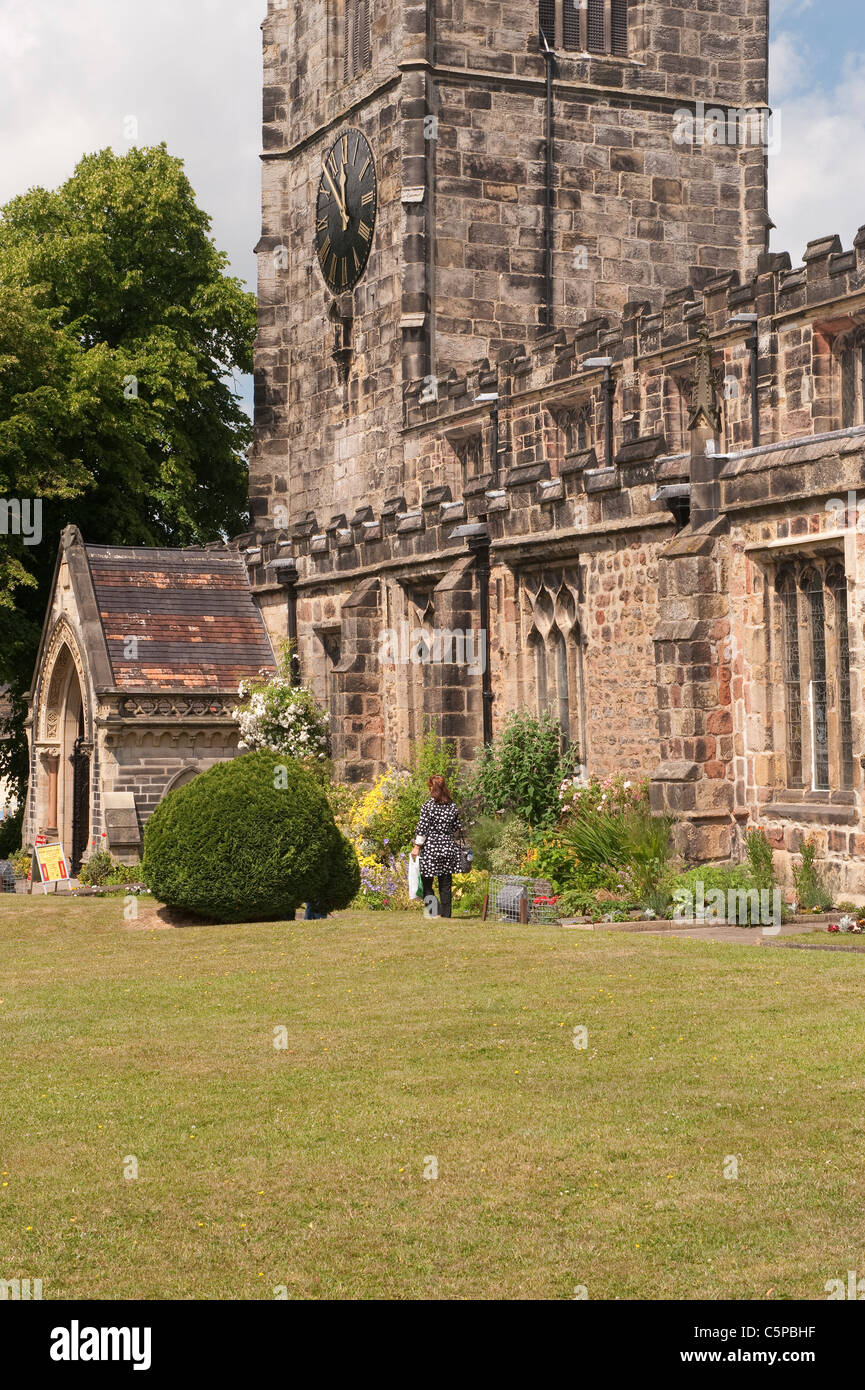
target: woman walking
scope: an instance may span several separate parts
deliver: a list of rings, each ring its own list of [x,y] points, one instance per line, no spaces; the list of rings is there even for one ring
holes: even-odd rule
[[[414,845],[411,852],[413,857],[419,857],[422,888],[425,904],[430,908],[432,900],[436,902],[437,914],[450,919],[452,903],[452,874],[460,870],[461,856],[459,840],[463,832],[457,808],[453,803],[446,781],[440,774],[429,778],[430,799],[422,806]],[[433,898],[433,881],[437,876],[439,899]]]

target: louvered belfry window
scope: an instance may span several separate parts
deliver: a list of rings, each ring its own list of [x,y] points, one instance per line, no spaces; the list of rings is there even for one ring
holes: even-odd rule
[[[344,50],[343,55],[343,79],[348,81],[366,71],[371,65],[371,8],[372,0],[345,0]]]
[[[539,22],[541,31],[552,49],[576,52],[604,54],[626,57],[628,53],[628,0],[539,0]]]

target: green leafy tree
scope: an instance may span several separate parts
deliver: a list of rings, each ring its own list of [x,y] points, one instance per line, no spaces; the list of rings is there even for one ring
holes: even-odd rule
[[[242,530],[246,525],[247,476],[243,452],[251,437],[251,423],[232,384],[232,373],[250,371],[256,320],[255,298],[226,273],[227,259],[210,237],[210,219],[198,206],[182,165],[163,145],[116,155],[109,149],[84,157],[69,180],[54,192],[37,187],[8,203],[0,213],[0,498],[41,500],[41,545],[26,545],[22,536],[0,536],[0,684],[8,682],[17,701],[29,684],[61,529],[74,522],[91,541],[146,545],[200,544]],[[5,752],[7,772],[20,765],[20,722],[17,737]]]

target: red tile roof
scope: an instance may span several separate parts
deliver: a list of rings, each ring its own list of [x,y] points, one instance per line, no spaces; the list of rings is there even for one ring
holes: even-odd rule
[[[182,688],[232,690],[244,678],[256,677],[261,669],[274,667],[273,653],[261,614],[253,600],[245,565],[238,554],[232,550],[134,548],[86,545],[86,552],[115,682],[117,687],[138,690]]]

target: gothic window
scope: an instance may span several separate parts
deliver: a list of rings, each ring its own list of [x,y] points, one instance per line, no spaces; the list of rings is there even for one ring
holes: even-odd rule
[[[798,599],[795,578],[789,570],[781,578],[779,587],[782,609],[783,637],[783,676],[785,696],[787,771],[788,786],[797,787],[802,786],[802,729],[801,674],[799,650],[799,632]]]
[[[539,11],[540,30],[551,48],[558,50],[607,54],[626,57],[628,53],[628,0],[540,0]]]
[[[535,628],[528,638],[528,645],[532,658],[534,669],[535,690],[538,714],[544,712],[548,707],[547,655],[544,640]]]
[[[565,637],[557,627],[551,634],[550,643],[555,669],[555,707],[554,711],[563,735],[566,739],[570,739],[570,693],[567,646]]]
[[[371,67],[371,21],[370,16],[372,0],[345,0],[343,46],[343,79],[348,82]]]
[[[865,423],[865,341],[860,337],[848,342],[841,354],[841,427],[847,428]]]
[[[484,458],[483,437],[481,433],[452,437],[451,443],[462,465],[464,481],[469,481],[482,476],[484,472]]]
[[[780,607],[781,658],[785,710],[787,786],[817,791],[848,790],[853,788],[853,746],[850,689],[850,668],[846,578],[840,562],[832,559],[826,564],[814,560],[788,566],[779,576],[775,587]]]
[[[567,574],[565,583],[559,574],[525,576],[525,591],[530,612],[527,645],[527,703],[539,714],[550,713],[559,725],[564,743],[574,743],[579,747],[581,759],[585,760],[585,732],[581,629],[578,621],[575,594],[578,581],[575,574]]]
[[[815,789],[829,789],[828,710],[827,672],[826,661],[826,617],[822,576],[815,570],[810,570],[803,578],[802,584],[808,603],[808,618],[810,622],[810,640],[811,676],[810,687],[813,785]]]
[[[593,408],[590,402],[585,402],[557,412],[556,418],[562,437],[563,450],[566,457],[588,450],[595,445]]]

